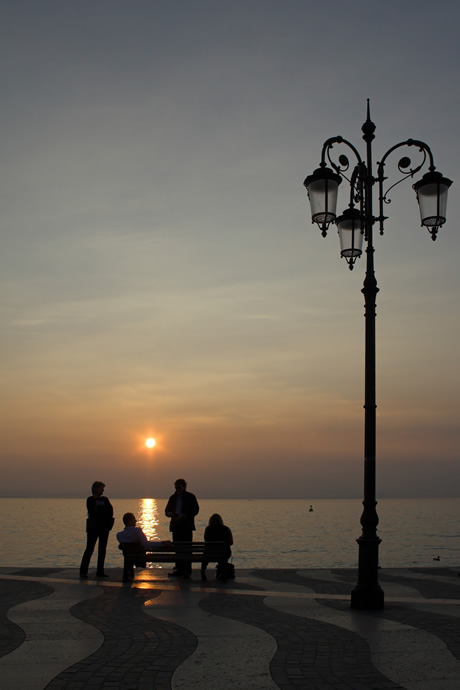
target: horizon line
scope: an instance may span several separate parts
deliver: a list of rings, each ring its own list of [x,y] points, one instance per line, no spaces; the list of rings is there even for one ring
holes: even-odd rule
[[[329,497],[325,496],[319,497],[294,497],[286,496],[282,497],[278,496],[254,497],[231,497],[215,496],[211,497],[203,496],[198,500],[245,500],[249,501],[266,500],[290,500],[310,502],[320,500],[357,500],[362,502],[362,497],[344,497],[337,496]],[[43,499],[84,500],[86,496],[80,495],[63,495],[50,494],[46,495],[0,495],[0,499]],[[431,500],[460,499],[460,496],[449,495],[443,496],[433,496],[424,495],[420,496],[380,496],[377,501],[388,500]],[[169,496],[141,496],[137,495],[125,496],[112,495],[111,500],[143,500],[147,499],[152,500],[168,500]]]

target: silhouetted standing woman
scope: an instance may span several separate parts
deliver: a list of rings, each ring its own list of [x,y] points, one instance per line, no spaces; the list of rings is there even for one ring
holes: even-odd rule
[[[92,495],[88,497],[86,502],[88,515],[86,523],[87,541],[86,549],[83,555],[80,567],[80,577],[86,579],[88,576],[88,570],[91,558],[98,540],[97,577],[108,577],[104,571],[104,565],[109,533],[112,528],[114,523],[113,512],[113,508],[108,498],[102,495],[105,488],[105,483],[97,481],[92,484]]]

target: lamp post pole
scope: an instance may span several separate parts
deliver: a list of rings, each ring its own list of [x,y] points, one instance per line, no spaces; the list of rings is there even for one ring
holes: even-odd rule
[[[378,581],[379,546],[381,541],[377,534],[379,520],[376,508],[376,340],[376,301],[378,289],[374,266],[373,225],[373,213],[372,142],[374,138],[375,125],[371,122],[368,113],[368,117],[362,128],[364,139],[366,143],[366,156],[367,162],[364,183],[364,223],[367,240],[366,253],[366,271],[362,290],[365,306],[365,387],[364,460],[363,511],[361,517],[362,534],[357,540],[359,548],[358,565],[358,582],[351,595],[351,607],[356,608],[365,608],[382,609],[384,605],[384,593]]]
[[[376,223],[380,223],[380,234],[383,234],[384,216],[384,204],[389,203],[388,193],[393,187],[422,169],[425,163],[429,162],[429,171],[413,186],[420,206],[421,222],[430,232],[432,239],[436,239],[438,229],[444,224],[448,189],[452,182],[436,171],[431,150],[424,142],[409,139],[390,148],[377,165],[377,177],[373,173],[372,145],[376,125],[371,121],[368,101],[367,118],[362,127],[363,138],[366,143],[366,156],[364,161],[355,147],[341,136],[331,138],[324,142],[320,167],[304,181],[310,201],[313,222],[318,224],[324,237],[331,223],[337,224],[342,254],[352,271],[356,260],[362,253],[363,238],[366,243],[366,271],[362,290],[365,306],[365,375],[364,478],[363,512],[360,519],[362,534],[357,540],[359,548],[358,561],[358,581],[351,594],[351,608],[376,610],[384,608],[384,594],[378,579],[380,539],[377,534],[378,520],[376,494],[376,337],[375,333],[377,284],[374,268],[373,228]],[[421,162],[412,169],[409,157],[400,158],[397,168],[403,177],[384,191],[386,178],[384,171],[387,158],[399,147],[417,147],[422,157]],[[338,188],[344,178],[350,184],[349,206],[340,217],[336,218],[336,207]],[[349,179],[346,174],[350,166],[347,156],[342,154],[334,161],[330,152],[335,145],[348,146],[357,160]],[[376,183],[379,190],[379,217],[373,215],[373,190]],[[327,167],[326,157],[331,167]]]

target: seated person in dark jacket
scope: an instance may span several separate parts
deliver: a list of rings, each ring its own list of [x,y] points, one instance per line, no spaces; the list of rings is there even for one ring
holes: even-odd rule
[[[219,514],[212,514],[204,533],[204,542],[226,542],[222,556],[222,560],[219,560],[217,564],[216,577],[219,579],[225,579],[225,567],[231,555],[231,546],[233,543],[233,536],[230,528],[225,525],[222,518]],[[209,561],[203,560],[201,567],[201,577],[203,581],[207,579],[205,571]],[[206,546],[205,544],[204,555],[206,559]]]
[[[149,541],[141,528],[136,526],[137,520],[133,513],[125,513],[123,516],[123,521],[125,528],[116,535],[119,542],[119,548],[128,547],[126,550],[130,553],[139,554],[139,558],[133,563],[138,567],[145,567],[146,561],[142,557],[147,552],[158,550],[164,547],[171,547],[172,543],[168,540],[164,541],[157,540],[153,541]]]

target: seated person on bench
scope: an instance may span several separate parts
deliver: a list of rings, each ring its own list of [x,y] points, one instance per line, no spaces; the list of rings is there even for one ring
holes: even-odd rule
[[[233,536],[229,527],[224,524],[222,517],[218,514],[213,514],[209,519],[208,525],[205,529],[204,536],[204,542],[225,542],[225,546],[222,554],[222,558],[218,561],[216,571],[216,578],[225,581],[227,578],[227,572],[228,560],[231,556],[231,547],[233,544]],[[206,572],[206,568],[208,564],[206,557],[207,546],[205,544],[204,557],[201,567],[201,580],[207,580]],[[235,577],[234,574],[230,576]]]
[[[123,521],[125,528],[116,535],[119,542],[119,548],[127,552],[135,554],[139,554],[139,558],[133,563],[138,567],[145,567],[146,563],[142,556],[151,551],[160,550],[164,547],[168,548],[172,547],[172,542],[168,540],[164,541],[149,541],[141,528],[136,526],[137,520],[133,513],[125,513],[123,516]]]

